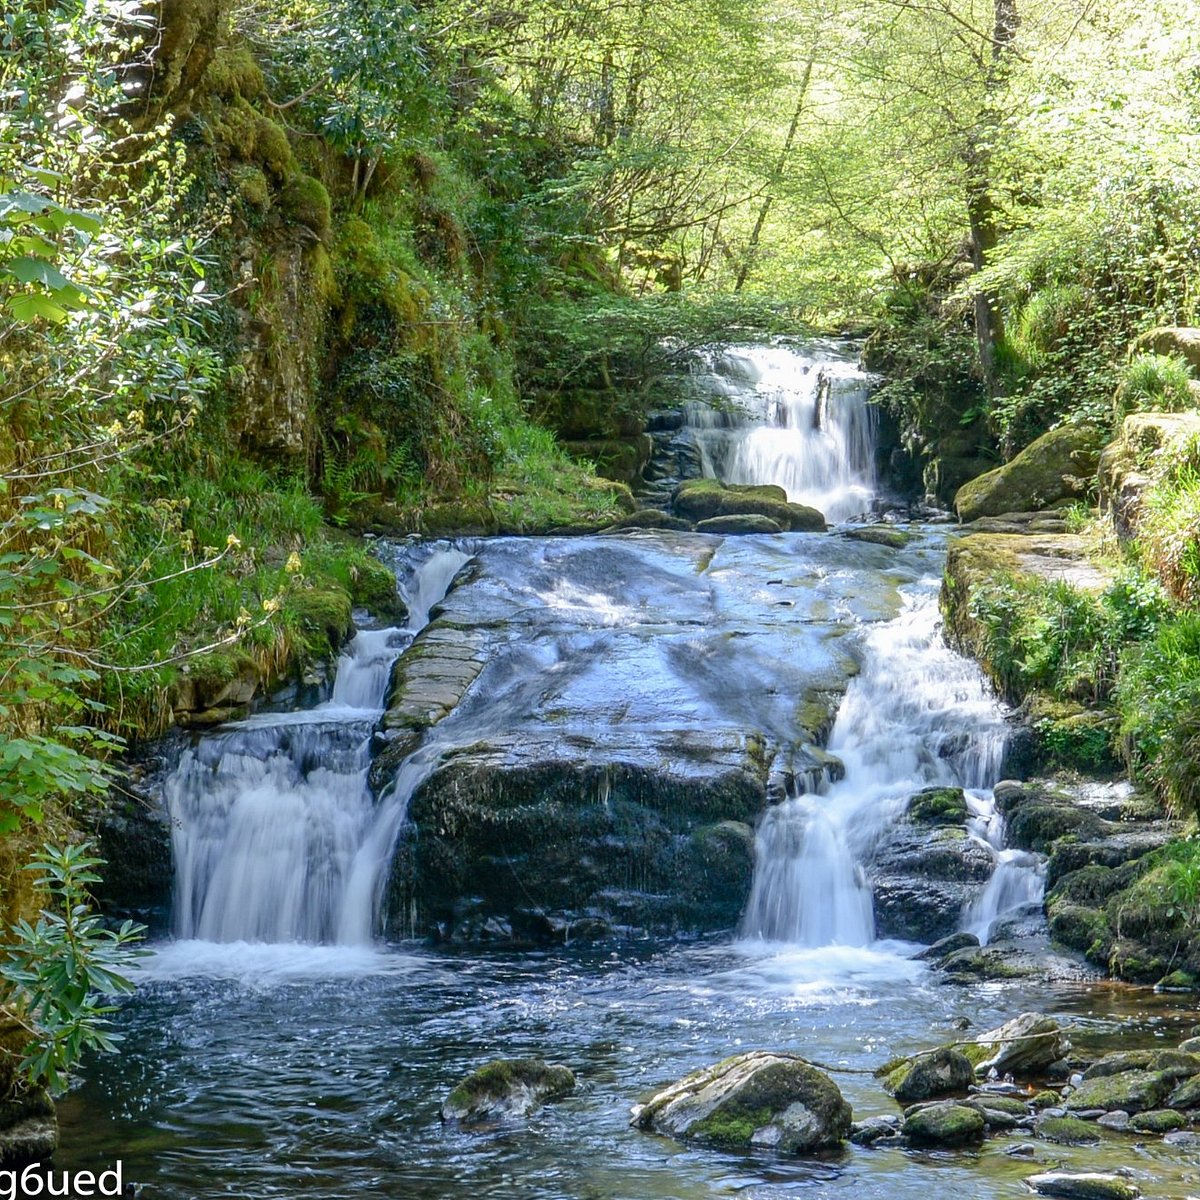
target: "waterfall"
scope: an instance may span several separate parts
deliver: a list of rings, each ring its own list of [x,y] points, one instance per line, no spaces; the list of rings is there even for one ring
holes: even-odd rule
[[[174,917],[177,937],[220,942],[369,943],[389,854],[405,814],[408,799],[428,768],[418,754],[415,769],[402,768],[397,782],[376,805],[367,780],[371,736],[382,713],[392,664],[424,624],[469,554],[442,543],[430,550],[399,583],[410,612],[404,629],[360,630],[340,657],[330,700],[306,712],[261,714],[223,728],[184,753],[165,785],[176,870]]]
[[[703,474],[730,484],[776,484],[786,490],[789,500],[817,508],[831,521],[845,520],[869,510],[877,487],[875,463],[877,412],[869,402],[870,378],[835,345],[816,343],[802,351],[786,345],[740,346],[709,358],[695,381],[702,398],[687,407],[685,420],[698,448]]]
[[[1006,733],[1002,712],[976,667],[943,645],[937,605],[938,579],[929,577],[904,594],[901,614],[867,632],[861,673],[851,681],[831,734],[830,749],[844,761],[845,776],[822,792],[794,796],[768,810],[758,832],[755,877],[743,924],[744,935],[814,947],[832,944],[864,947],[875,938],[871,894],[859,863],[886,836],[912,794],[930,785],[967,788],[984,824],[992,823],[989,788],[998,778]]]

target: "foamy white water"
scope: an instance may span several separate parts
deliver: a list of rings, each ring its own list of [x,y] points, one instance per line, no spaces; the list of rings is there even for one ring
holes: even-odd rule
[[[370,738],[383,709],[392,664],[424,624],[469,556],[454,546],[437,546],[401,584],[410,613],[406,628],[360,631],[340,657],[330,702],[300,714],[262,714],[212,733],[184,754],[166,784],[176,874],[174,916],[176,937],[190,943],[287,943],[369,945],[391,847],[402,824],[415,779],[402,776],[377,805],[368,783]]]
[[[789,500],[818,508],[830,521],[841,521],[869,510],[877,488],[875,461],[877,412],[869,402],[870,378],[837,348],[815,344],[802,350],[788,345],[740,346],[713,357],[698,380],[701,392],[712,399],[688,405],[686,420],[697,440],[704,474],[731,484],[777,484],[785,489]]]

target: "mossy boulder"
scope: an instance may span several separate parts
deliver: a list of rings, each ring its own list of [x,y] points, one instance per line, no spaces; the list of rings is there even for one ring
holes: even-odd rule
[[[912,1146],[920,1147],[959,1147],[979,1144],[983,1141],[986,1123],[983,1115],[975,1108],[950,1102],[942,1102],[923,1107],[906,1118],[901,1130]]]
[[[312,176],[300,174],[290,180],[282,190],[279,202],[280,208],[286,219],[292,223],[304,227],[320,240],[324,240],[328,235],[331,227],[331,200],[328,192],[322,183]]]
[[[301,588],[293,594],[289,603],[309,641],[311,650],[316,654],[327,653],[341,646],[353,631],[352,600],[349,592],[339,587],[326,586],[318,587]]]
[[[1068,424],[1042,435],[1007,463],[972,480],[958,490],[954,503],[960,521],[967,522],[982,517],[1014,512],[1028,512],[1048,507],[1058,501],[1083,495],[1095,475],[1104,437],[1097,427],[1086,424]]]
[[[1110,514],[1118,535],[1125,539],[1134,535],[1142,517],[1143,500],[1154,479],[1158,460],[1174,445],[1181,444],[1200,431],[1200,413],[1190,412],[1172,413],[1142,412],[1128,415],[1122,423],[1119,436],[1103,449],[1098,465],[1099,497],[1102,509]]]
[[[1112,1075],[1086,1080],[1067,1097],[1064,1105],[1070,1110],[1076,1112],[1100,1109],[1106,1111],[1120,1110],[1133,1114],[1161,1107],[1172,1091],[1173,1077],[1161,1072],[1145,1070],[1131,1070]]]
[[[1140,1132],[1155,1133],[1161,1134],[1184,1128],[1188,1123],[1187,1119],[1179,1112],[1168,1109],[1158,1109],[1139,1114],[1132,1117],[1130,1124],[1133,1129]]]
[[[660,509],[650,508],[643,508],[618,519],[604,531],[616,531],[632,529],[687,531],[692,530],[692,523],[686,519],[672,515]]]
[[[1085,1082],[1114,1076],[1137,1070],[1161,1073],[1173,1081],[1200,1074],[1200,1055],[1174,1049],[1160,1050],[1120,1051],[1108,1054],[1087,1068],[1084,1074]]]
[[[1191,327],[1159,326],[1148,331],[1138,337],[1131,348],[1131,355],[1143,353],[1182,357],[1196,373],[1200,373],[1200,328]]]
[[[1025,1182],[1032,1191],[1038,1195],[1061,1198],[1061,1200],[1136,1200],[1141,1194],[1137,1186],[1118,1176],[1089,1172],[1052,1171],[1027,1177]]]
[[[926,788],[911,797],[908,803],[907,814],[910,820],[925,825],[960,825],[967,819],[968,811],[965,795],[961,788]]]
[[[777,534],[783,532],[783,526],[768,517],[756,514],[724,515],[698,521],[695,527],[697,532],[702,533],[725,535],[768,534]]]
[[[496,1121],[512,1117],[529,1115],[545,1102],[563,1097],[573,1091],[576,1085],[575,1076],[567,1067],[537,1059],[499,1059],[487,1064],[460,1081],[447,1097],[440,1110],[441,1120],[467,1123]]]
[[[975,1073],[972,1064],[961,1052],[949,1047],[943,1047],[921,1054],[889,1064],[879,1072],[883,1088],[900,1103],[911,1104],[956,1094],[964,1094],[974,1081]]]
[[[1180,1083],[1169,1095],[1167,1102],[1170,1107],[1187,1111],[1200,1109],[1200,1072]]]
[[[898,550],[902,549],[912,541],[916,535],[889,525],[873,525],[847,528],[843,532],[843,536],[856,541],[879,545]]]
[[[782,530],[796,532],[822,532],[827,528],[823,515],[811,507],[788,502],[784,489],[774,485],[725,485],[714,479],[687,480],[674,491],[672,499],[673,509],[677,515],[694,522],[701,522],[721,517],[760,516],[776,522]]]
[[[1066,1116],[1059,1117],[1043,1116],[1036,1121],[1035,1132],[1039,1138],[1058,1144],[1075,1145],[1094,1143],[1101,1139],[1096,1125],[1076,1117]]]
[[[769,1149],[781,1154],[803,1155],[839,1147],[851,1133],[852,1111],[836,1084],[824,1073],[798,1056],[757,1051],[736,1056],[710,1067],[692,1073],[636,1110],[632,1125],[682,1140],[724,1149]]]
[[[1113,934],[1105,913],[1100,909],[1072,903],[1058,899],[1047,902],[1047,911],[1050,935],[1054,941],[1066,947],[1083,953],[1089,960],[1101,965],[1107,964],[1113,941]]]

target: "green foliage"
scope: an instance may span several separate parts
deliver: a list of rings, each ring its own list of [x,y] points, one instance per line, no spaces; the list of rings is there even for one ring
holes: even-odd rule
[[[96,869],[104,865],[88,842],[60,847],[46,845],[27,867],[50,902],[34,921],[18,920],[0,961],[0,996],[4,1011],[24,1028],[28,1040],[15,1068],[28,1085],[47,1087],[53,1094],[66,1090],[70,1071],[87,1050],[115,1051],[122,1037],[108,1028],[112,1007],[103,1003],[104,998],[132,993],[134,986],[125,973],[143,952],[134,948],[145,928],[127,920],[116,930],[107,929],[92,908],[87,886],[100,881]]]
[[[1200,445],[1194,441],[1174,448],[1158,469],[1158,477],[1143,499],[1143,517],[1139,524],[1139,549],[1146,563],[1176,598],[1193,604],[1200,599]]]
[[[1128,648],[1122,656],[1116,702],[1120,717],[1125,756],[1133,769],[1148,779],[1167,803],[1184,813],[1200,814],[1200,612],[1182,611],[1161,623],[1154,636]]]
[[[1134,411],[1182,411],[1196,406],[1189,387],[1191,373],[1189,365],[1181,356],[1143,353],[1135,356],[1122,371],[1114,402],[1114,413],[1118,422],[1128,413]]]

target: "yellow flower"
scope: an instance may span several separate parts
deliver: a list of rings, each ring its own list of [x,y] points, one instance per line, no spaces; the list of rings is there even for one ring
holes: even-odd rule
[[[289,574],[298,574],[302,569],[302,561],[300,555],[294,550],[289,556],[285,565],[285,572]]]

